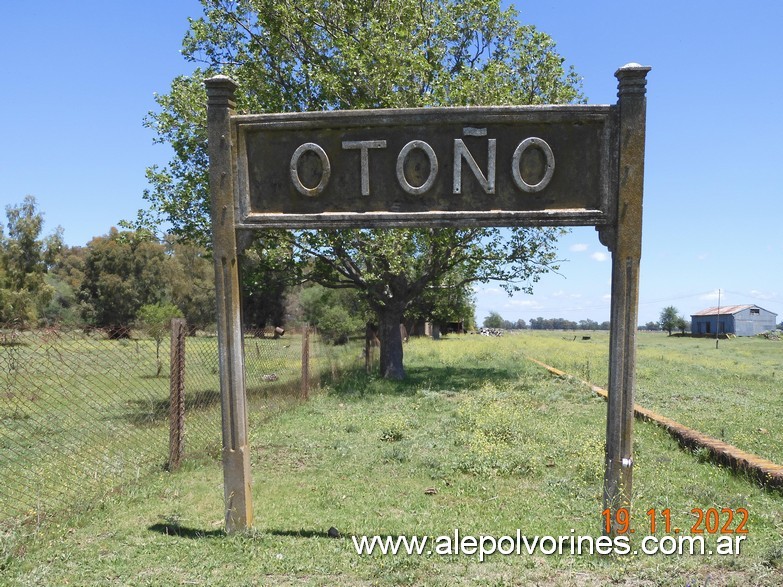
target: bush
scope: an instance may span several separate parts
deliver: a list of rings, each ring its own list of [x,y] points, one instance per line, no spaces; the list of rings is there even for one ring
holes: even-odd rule
[[[156,360],[157,366],[156,377],[159,376],[162,370],[162,362],[160,358],[160,346],[163,339],[170,331],[172,319],[182,317],[181,311],[175,306],[171,304],[165,304],[158,303],[142,306],[139,310],[136,321],[138,327],[151,337],[156,343]]]
[[[301,291],[300,302],[305,320],[318,329],[323,340],[328,343],[339,344],[345,344],[351,334],[358,332],[363,328],[365,322],[364,315],[355,292],[344,290],[332,290],[319,286],[314,286]]]
[[[336,344],[344,344],[348,341],[349,335],[362,328],[362,320],[351,315],[346,308],[339,306],[332,306],[324,309],[323,313],[320,318],[318,325],[319,330],[324,341]]]

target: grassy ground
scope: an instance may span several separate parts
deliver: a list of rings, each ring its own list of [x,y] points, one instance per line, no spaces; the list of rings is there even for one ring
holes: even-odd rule
[[[637,403],[697,430],[783,465],[783,445],[778,440],[783,437],[783,394],[779,391],[783,385],[783,344],[754,336],[720,341],[717,350],[714,339],[682,337],[670,337],[664,333],[638,333]],[[590,340],[582,340],[582,334],[557,332],[527,332],[519,335],[520,351],[601,386],[606,386],[608,358],[608,333],[589,333]]]
[[[69,333],[21,333],[12,344],[0,345],[0,530],[24,517],[37,523],[63,510],[142,476],[168,459],[169,351],[167,341],[160,354],[164,366],[157,375],[155,342],[147,339],[107,340],[97,334]],[[186,451],[199,454],[220,441],[220,399],[216,337],[203,336],[187,338],[185,365],[186,395]],[[301,337],[289,334],[283,339],[246,338],[248,396],[252,405],[270,407],[279,398],[299,394],[301,369]],[[312,363],[314,371],[323,370],[326,363],[334,363],[340,354],[316,345]]]
[[[652,424],[636,425],[632,549],[639,550],[640,535],[650,533],[646,510],[670,508],[672,525],[688,533],[695,520],[692,508],[748,508],[749,531],[740,555],[570,555],[491,555],[481,562],[478,555],[357,555],[351,537],[414,535],[506,535],[543,536],[600,535],[602,458],[606,404],[576,383],[552,377],[522,357],[527,354],[598,383],[605,383],[605,341],[594,336],[589,342],[559,334],[527,333],[503,338],[451,337],[439,342],[415,340],[405,347],[409,380],[396,384],[354,373],[306,403],[275,409],[258,402],[250,415],[256,522],[253,531],[229,537],[222,534],[222,478],[217,445],[173,474],[159,472],[107,497],[99,506],[60,523],[54,520],[29,540],[12,531],[3,535],[0,584],[15,585],[630,585],[780,585],[783,580],[783,498],[683,450]],[[757,381],[768,382],[754,369],[745,369],[746,356],[764,355],[754,341],[721,343],[719,368],[710,367],[716,356],[692,341],[640,337],[639,402],[679,419],[667,406],[663,384],[670,378],[690,376],[678,393],[698,396],[690,407],[667,404],[697,418],[708,418],[714,395],[735,400],[736,388],[751,391]],[[733,410],[730,430],[762,427],[757,419],[780,420],[780,405],[773,401],[762,404],[749,401]],[[730,382],[733,364],[736,386],[718,391],[716,372]],[[342,538],[329,538],[328,528],[339,528]],[[708,546],[714,547],[718,536],[706,535]],[[705,368],[687,370],[689,363]]]

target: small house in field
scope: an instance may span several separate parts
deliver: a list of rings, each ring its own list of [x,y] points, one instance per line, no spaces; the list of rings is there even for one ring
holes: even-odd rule
[[[732,306],[714,307],[702,310],[691,315],[691,330],[694,335],[733,334],[737,336],[754,336],[776,328],[776,314],[755,305],[736,305]]]

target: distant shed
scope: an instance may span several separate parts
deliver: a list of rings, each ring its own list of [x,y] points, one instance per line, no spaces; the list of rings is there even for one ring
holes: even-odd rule
[[[753,336],[776,328],[776,314],[755,305],[734,305],[708,308],[691,315],[691,330],[693,334],[701,335],[708,334],[734,334],[738,336]]]

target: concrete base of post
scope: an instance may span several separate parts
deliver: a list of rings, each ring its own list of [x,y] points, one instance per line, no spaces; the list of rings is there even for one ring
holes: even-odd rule
[[[244,530],[250,527],[253,521],[252,500],[245,498],[251,496],[249,447],[243,446],[235,450],[223,449],[223,456],[225,503],[225,528],[227,533],[232,533],[238,530]]]

